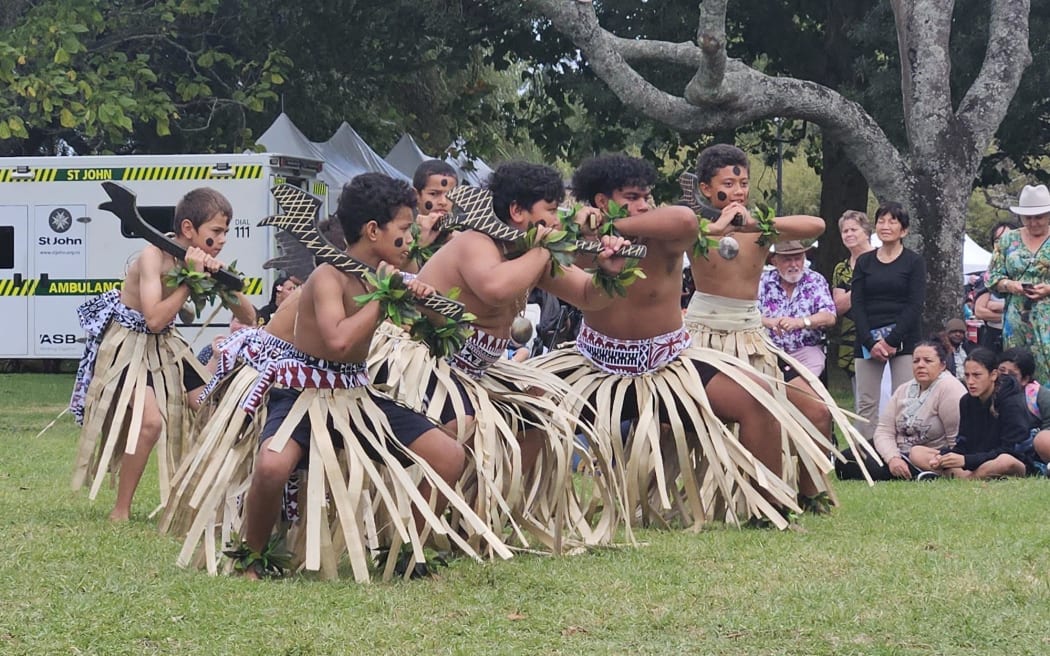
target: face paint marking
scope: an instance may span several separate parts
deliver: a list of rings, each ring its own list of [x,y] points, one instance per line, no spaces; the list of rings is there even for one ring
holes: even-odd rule
[[[741,173],[741,168],[738,166],[734,166],[732,170],[734,175],[739,176]]]
[[[214,246],[214,239],[208,237],[205,241],[206,246],[210,248]]]
[[[403,246],[404,242],[404,238],[396,238],[394,242],[395,247],[399,248]]]
[[[717,193],[717,197],[719,201],[723,201],[727,200],[727,195],[726,193],[722,191],[718,191]]]
[[[442,187],[446,187],[448,184],[448,179],[446,178],[442,178],[440,182],[440,183]]]
[[[429,211],[433,209],[433,202],[427,200],[424,204],[424,208]]]

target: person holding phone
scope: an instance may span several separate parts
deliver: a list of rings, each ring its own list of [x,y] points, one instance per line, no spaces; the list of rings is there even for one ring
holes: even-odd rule
[[[1009,208],[1021,218],[1022,228],[1004,233],[997,242],[989,268],[988,286],[1007,298],[1003,329],[1003,344],[1005,348],[1022,347],[1031,351],[1036,361],[1035,379],[1042,384],[1050,384],[1050,303],[1045,302],[1050,293],[1050,192],[1045,185],[1025,186],[1020,195],[1019,205]]]

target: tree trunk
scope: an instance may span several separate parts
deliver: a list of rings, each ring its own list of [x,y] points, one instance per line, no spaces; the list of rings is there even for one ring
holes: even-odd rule
[[[838,229],[838,218],[847,210],[858,210],[866,213],[868,190],[868,185],[860,171],[852,164],[841,147],[825,137],[822,141],[822,159],[820,213],[826,223],[825,233],[820,239],[816,254],[813,260],[815,269],[822,274],[830,281],[835,265],[848,256],[848,250],[843,246]]]

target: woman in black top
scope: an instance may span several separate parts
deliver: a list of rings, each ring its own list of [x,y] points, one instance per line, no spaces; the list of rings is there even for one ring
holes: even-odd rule
[[[922,257],[903,246],[903,239],[907,234],[911,218],[899,203],[888,202],[879,207],[875,215],[875,231],[882,243],[880,248],[857,257],[852,286],[852,312],[857,331],[857,342],[855,350],[855,396],[857,413],[869,421],[856,427],[870,440],[879,415],[881,384],[885,367],[890,366],[893,390],[911,378],[911,353],[920,336],[920,319],[925,298],[926,268]]]
[[[996,355],[986,348],[978,347],[968,357],[965,363],[965,382],[968,394],[960,399],[960,428],[954,447],[936,450],[923,446],[913,446],[910,452],[910,461],[921,469],[957,478],[993,478],[1001,476],[1024,476],[1032,465],[1027,457],[1017,453],[1017,446],[1029,437],[1030,416],[1027,409],[1023,391],[1013,377],[999,374]]]

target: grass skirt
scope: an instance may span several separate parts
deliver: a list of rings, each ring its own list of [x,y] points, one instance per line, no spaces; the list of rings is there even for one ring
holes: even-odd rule
[[[452,403],[458,423],[458,441],[467,448],[469,463],[459,488],[488,526],[516,548],[559,554],[581,547],[613,544],[621,527],[627,528],[626,540],[633,541],[623,507],[623,471],[616,465],[607,434],[596,433],[565,405],[572,392],[556,377],[531,366],[504,359],[493,363],[481,378],[475,380],[443,359],[433,357],[424,345],[410,340],[403,331],[389,326],[376,334],[369,360],[370,374],[377,387],[438,423],[446,402]],[[544,442],[532,471],[523,471],[519,435],[524,429],[536,429]],[[475,410],[473,429],[468,431],[461,387]],[[572,464],[576,455],[581,486],[577,488]],[[428,381],[436,380],[431,396],[426,398]]]
[[[781,529],[789,524],[776,506],[798,512],[796,492],[750,453],[714,413],[696,369],[686,359],[705,362],[734,379],[740,379],[739,362],[712,350],[689,347],[670,363],[650,373],[634,376],[620,376],[599,370],[574,348],[561,348],[537,359],[537,366],[562,378],[577,392],[569,399],[589,399],[600,410],[594,423],[597,433],[609,435],[615,458],[626,469],[626,503],[632,521],[638,525],[670,527],[673,523],[698,531],[710,520],[723,519],[736,525],[750,517],[764,516]],[[637,410],[625,414],[638,416],[629,435],[622,435],[620,418],[630,390],[637,402]],[[831,465],[807,438],[802,445],[807,461],[830,470]],[[765,405],[772,404],[771,396],[754,385],[746,389]],[[670,434],[662,435],[660,409],[668,413]],[[569,405],[570,413],[582,413],[583,405]],[[790,418],[774,413],[777,419],[791,423]],[[793,425],[792,435],[798,435],[802,428]]]
[[[811,434],[815,440],[836,458],[843,459],[842,453],[786,398],[786,386],[778,359],[792,366],[802,379],[811,387],[817,398],[830,412],[833,425],[843,437],[848,447],[855,453],[867,452],[877,462],[881,462],[872,446],[854,427],[852,421],[856,416],[841,409],[818,377],[794,358],[773,344],[761,323],[756,302],[731,299],[696,293],[685,316],[685,325],[697,346],[716,350],[748,363],[770,384],[778,404]],[[826,475],[812,477],[819,490],[826,492],[835,499]],[[870,476],[862,462],[861,468],[867,481],[872,484]]]
[[[505,559],[512,555],[500,538],[426,462],[398,443],[381,409],[373,401],[374,390],[362,386],[348,390],[304,389],[277,431],[264,448],[282,451],[299,421],[307,416],[312,428],[305,490],[306,500],[298,534],[289,537],[291,550],[302,558],[302,568],[335,576],[342,554],[347,554],[354,579],[361,582],[370,580],[372,555],[389,547],[388,557],[380,564],[378,574],[384,579],[391,578],[402,545],[410,545],[415,563],[425,562],[424,545],[429,543],[440,549],[456,548],[471,557],[481,558],[472,545],[481,544],[485,550]],[[448,499],[450,512],[439,516],[432,509],[431,499],[424,498],[416,488],[422,478]],[[344,447],[337,450],[326,427],[329,420],[344,439]],[[417,531],[412,511],[420,513],[425,527]],[[380,460],[372,460],[364,448],[366,443]],[[407,460],[409,465],[401,464],[399,457]]]
[[[168,502],[172,479],[184,455],[192,450],[192,413],[186,405],[183,384],[183,367],[194,367],[203,378],[207,376],[194,357],[187,343],[174,330],[158,334],[132,331],[112,320],[104,331],[95,362],[93,377],[88,387],[72,485],[74,490],[90,484],[90,498],[95,498],[108,472],[117,475],[123,453],[134,453],[138,443],[149,376],[164,422],[157,445],[161,504]]]

